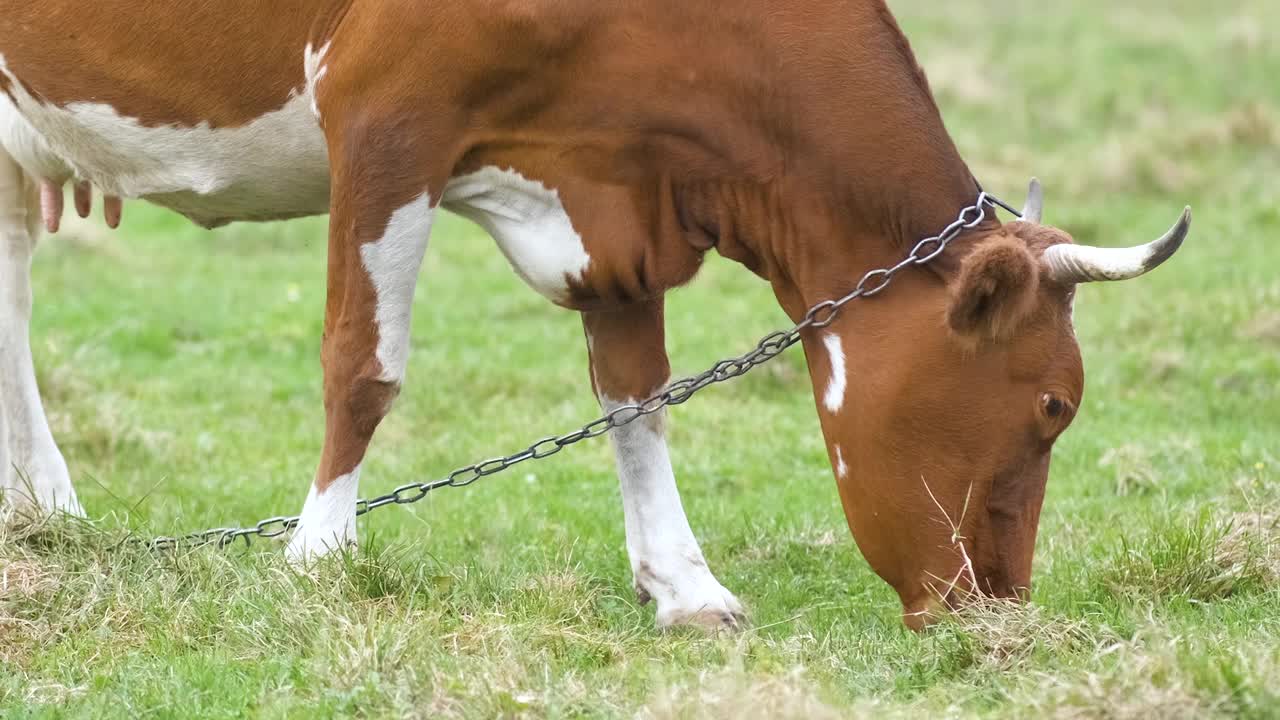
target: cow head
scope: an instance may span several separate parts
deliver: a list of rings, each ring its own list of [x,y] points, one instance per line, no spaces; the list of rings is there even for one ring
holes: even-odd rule
[[[936,612],[976,593],[999,597],[1024,597],[1029,588],[1033,553],[1053,445],[1081,408],[1084,386],[1082,362],[1072,323],[1073,299],[1079,283],[1133,279],[1165,261],[1178,249],[1189,229],[1189,211],[1165,237],[1139,247],[1116,249],[1077,246],[1065,232],[1040,225],[1042,200],[1039,185],[1033,182],[1023,221],[976,230],[954,243],[934,272],[904,272],[885,293],[847,307],[834,324],[804,338],[822,425],[849,525],[862,552],[876,572],[898,591],[908,626],[921,628]]]

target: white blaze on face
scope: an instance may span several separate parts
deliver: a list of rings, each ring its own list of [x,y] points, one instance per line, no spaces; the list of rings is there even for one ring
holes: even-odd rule
[[[844,404],[847,387],[847,374],[844,353],[841,340],[837,334],[829,333],[824,336],[823,341],[828,353],[831,376],[826,387],[823,398],[823,404],[830,413],[834,414],[839,412]]]
[[[836,471],[839,478],[842,479],[846,478],[848,473],[848,468],[843,457],[841,446],[837,445],[835,446],[836,464]]]
[[[300,516],[300,520],[286,551],[286,556],[291,563],[301,564],[330,552],[356,545],[356,527],[355,504],[358,499],[358,489],[360,470],[358,465],[352,472],[337,478],[321,494],[313,483]]]
[[[403,381],[408,358],[412,305],[419,271],[428,242],[434,215],[428,194],[424,193],[393,213],[381,238],[375,242],[363,244],[360,248],[362,261],[376,294],[375,318],[378,332],[376,354],[382,369],[380,380],[398,383]]]
[[[570,281],[582,279],[590,263],[581,235],[575,229],[556,191],[513,170],[487,167],[474,173],[453,179],[446,189],[443,204],[449,209],[479,224],[495,239],[517,273],[536,291],[554,301],[563,301],[568,298]]]

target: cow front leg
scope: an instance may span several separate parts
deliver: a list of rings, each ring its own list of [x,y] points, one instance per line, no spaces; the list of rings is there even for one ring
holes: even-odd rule
[[[638,597],[643,604],[653,599],[657,606],[657,623],[660,628],[685,625],[735,629],[745,617],[740,603],[712,574],[684,513],[665,440],[665,410],[638,420],[611,433],[621,487],[627,547]],[[664,344],[663,305],[661,298],[614,311],[583,313],[590,357],[593,386],[605,410],[645,399],[661,389],[669,379],[669,366]]]
[[[325,438],[319,468],[286,553],[295,565],[356,543],[355,510],[362,461],[370,439],[401,388],[408,358],[412,301],[435,210],[425,180],[415,184],[416,193],[379,184],[388,177],[404,178],[413,174],[385,172],[403,157],[390,157],[377,142],[368,142],[334,155],[388,165],[336,169],[330,224],[328,288],[322,358],[324,374]]]
[[[29,340],[32,297],[30,270],[41,216],[38,189],[23,173],[14,160],[0,148],[0,494],[0,505],[6,513],[21,517],[61,511],[83,517],[83,511],[72,487],[66,463],[52,436],[39,394]]]

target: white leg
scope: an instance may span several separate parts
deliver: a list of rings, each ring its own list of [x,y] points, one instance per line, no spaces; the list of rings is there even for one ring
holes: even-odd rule
[[[42,512],[64,511],[81,517],[83,512],[71,484],[67,466],[52,436],[39,395],[29,341],[29,330],[32,302],[30,271],[40,211],[36,186],[24,178],[19,166],[0,149],[0,411],[3,415],[0,436],[0,487],[4,492],[4,503],[11,510],[28,511],[33,507]]]
[[[679,496],[665,438],[665,414],[658,413],[637,420],[610,433],[615,452],[624,512],[626,541],[636,589],[641,602],[656,601],[658,626],[695,625],[713,628],[735,628],[744,617],[739,601],[718,582],[708,567],[698,543],[691,530]],[[582,313],[591,361],[592,384],[606,411],[651,395],[667,382],[671,370],[666,356],[663,300],[659,298],[606,311]]]
[[[657,625],[662,628],[678,625],[699,625],[713,627],[736,627],[743,617],[743,610],[736,597],[722,586],[710,571],[686,517],[678,491],[664,435],[664,415],[659,413],[634,422],[611,433],[621,486],[627,545],[637,592],[642,602],[652,599],[657,603]],[[606,410],[619,404],[603,399]]]
[[[356,546],[355,502],[358,498],[360,463],[378,422],[384,417],[403,381],[408,363],[413,296],[435,213],[425,194],[391,213],[381,238],[358,245],[358,252],[337,259],[346,284],[343,303],[332,303],[326,318],[326,349],[322,354],[325,369],[327,424],[325,448],[317,474],[285,556],[297,566],[331,552]]]

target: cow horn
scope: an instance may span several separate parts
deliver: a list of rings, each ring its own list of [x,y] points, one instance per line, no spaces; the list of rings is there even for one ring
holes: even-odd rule
[[[1042,220],[1043,214],[1044,198],[1042,186],[1037,178],[1032,178],[1030,184],[1026,201],[1021,216],[1022,221],[1039,224]]]
[[[1187,207],[1178,222],[1164,235],[1151,243],[1127,248],[1111,248],[1066,244],[1054,245],[1045,250],[1043,257],[1050,278],[1064,284],[1072,284],[1088,282],[1125,280],[1138,277],[1156,268],[1170,258],[1181,246],[1189,231],[1191,220],[1191,208]]]

